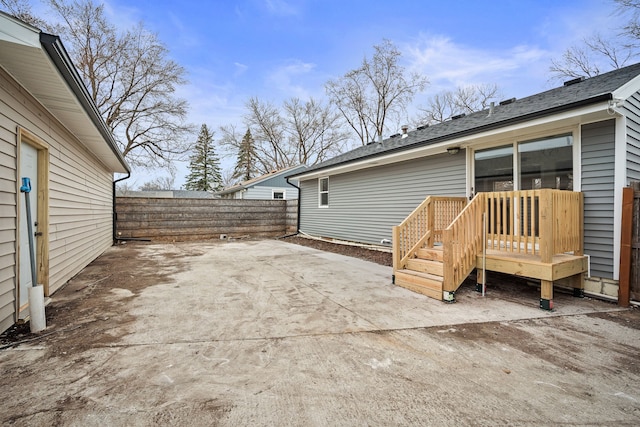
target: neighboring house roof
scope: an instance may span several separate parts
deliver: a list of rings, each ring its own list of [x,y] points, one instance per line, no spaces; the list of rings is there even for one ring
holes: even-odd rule
[[[299,165],[291,167],[274,171],[252,179],[242,182],[241,183],[222,190],[216,193],[218,195],[224,195],[234,193],[257,185],[267,180],[280,176],[287,174],[292,173],[306,169],[306,165]]]
[[[288,178],[305,175],[345,164],[388,154],[440,143],[494,129],[498,129],[510,125],[526,122],[537,118],[549,116],[588,105],[609,101],[624,93],[626,86],[640,75],[640,63],[582,80],[578,79],[567,82],[563,86],[517,100],[510,100],[495,106],[491,112],[487,109],[427,127],[422,127],[410,132],[404,139],[400,136],[389,138],[379,143],[370,143],[311,167],[299,173],[287,176]]]
[[[130,169],[90,95],[58,36],[42,33],[40,30],[0,11],[0,65],[73,134],[90,151],[106,166],[113,172],[128,173]]]

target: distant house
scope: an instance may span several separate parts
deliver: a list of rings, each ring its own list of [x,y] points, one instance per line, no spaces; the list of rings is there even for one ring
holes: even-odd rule
[[[36,250],[37,282],[44,285],[45,295],[50,295],[113,244],[113,173],[129,173],[129,168],[105,124],[59,38],[45,33],[12,17],[0,12],[0,295],[0,331],[4,331],[14,323],[28,314],[27,288],[32,285],[24,193],[20,192],[22,177],[30,178],[32,188],[30,198]]]
[[[298,173],[304,170],[306,166],[301,165],[297,166],[270,172],[270,173],[243,182],[215,193],[222,198],[233,199],[255,199],[268,200],[277,199],[294,200],[298,198],[298,188],[295,186],[298,180],[292,180],[291,184],[287,182],[286,177],[288,175]]]
[[[420,127],[413,131],[361,147],[289,176],[301,182],[299,231],[311,235],[372,244],[390,243],[393,239],[392,227],[399,224],[428,196],[457,196],[468,199],[483,192],[507,192],[550,188],[583,193],[583,251],[588,257],[591,277],[586,281],[586,291],[616,297],[619,279],[622,189],[632,181],[640,180],[640,63],[591,78],[567,81],[563,86],[518,100],[510,99],[483,111],[455,117],[441,124]],[[498,230],[506,230],[527,206],[506,204],[510,195],[496,205],[504,208],[508,218]],[[538,226],[529,222],[513,233],[525,234]],[[537,239],[518,247],[538,246]]]

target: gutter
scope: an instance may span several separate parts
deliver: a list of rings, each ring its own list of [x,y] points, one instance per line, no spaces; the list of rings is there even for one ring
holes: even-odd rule
[[[107,127],[87,89],[71,60],[59,37],[41,32],[40,35],[40,41],[44,49],[53,62],[63,78],[78,100],[94,125],[106,142],[124,169],[130,176],[131,170],[115,141],[111,132]]]
[[[114,180],[112,184],[112,232],[113,244],[115,245],[119,239],[117,235],[116,227],[117,223],[116,199],[116,183],[120,182],[130,178],[132,172],[128,171],[125,177]]]
[[[480,126],[441,136],[409,145],[405,145],[386,150],[356,158],[347,160],[315,169],[308,169],[301,173],[292,175],[290,177],[304,176],[305,174],[314,173],[355,162],[399,152],[447,141],[453,139],[473,135],[482,132],[497,129],[511,125],[529,121],[539,118],[601,102],[609,101],[613,99],[613,93],[606,93],[572,103],[562,105],[545,110],[538,111],[524,115]]]
[[[122,153],[116,143],[112,133],[107,127],[76,68],[70,58],[59,37],[46,33],[40,32],[40,42],[67,84],[89,117],[89,118],[101,135],[118,161],[126,172],[126,176],[122,178],[114,180],[112,184],[112,236],[114,245],[118,241],[116,230],[117,215],[116,208],[116,184],[121,181],[128,179],[131,175],[131,170]]]
[[[298,207],[297,211],[296,228],[296,233],[300,233],[300,226],[301,208],[301,204],[302,192],[300,187],[294,184],[289,181],[289,177],[288,175],[285,179],[288,185],[290,185],[295,188],[298,189]]]

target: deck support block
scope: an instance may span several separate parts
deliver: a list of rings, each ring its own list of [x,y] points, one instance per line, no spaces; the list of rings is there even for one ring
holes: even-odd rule
[[[487,290],[485,289],[487,288],[483,289],[483,282],[486,283],[486,277],[483,277],[487,274],[485,272],[479,268],[478,267],[476,274],[476,292],[480,293],[484,293],[482,292]]]
[[[455,301],[455,291],[443,291],[443,301],[447,302],[448,303],[454,303]]]
[[[541,298],[540,301],[540,309],[548,311],[553,311],[553,300],[549,300]]]

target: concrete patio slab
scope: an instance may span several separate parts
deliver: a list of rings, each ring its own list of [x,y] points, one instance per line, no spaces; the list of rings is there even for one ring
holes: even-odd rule
[[[640,315],[637,309],[621,310],[611,303],[556,294],[554,312],[539,311],[536,288],[490,284],[486,298],[463,286],[454,305],[436,301],[391,284],[391,269],[365,261],[273,240],[171,244],[129,244],[112,248],[52,297],[47,330],[31,341],[0,350],[2,423],[19,425],[323,425],[640,425]]]

